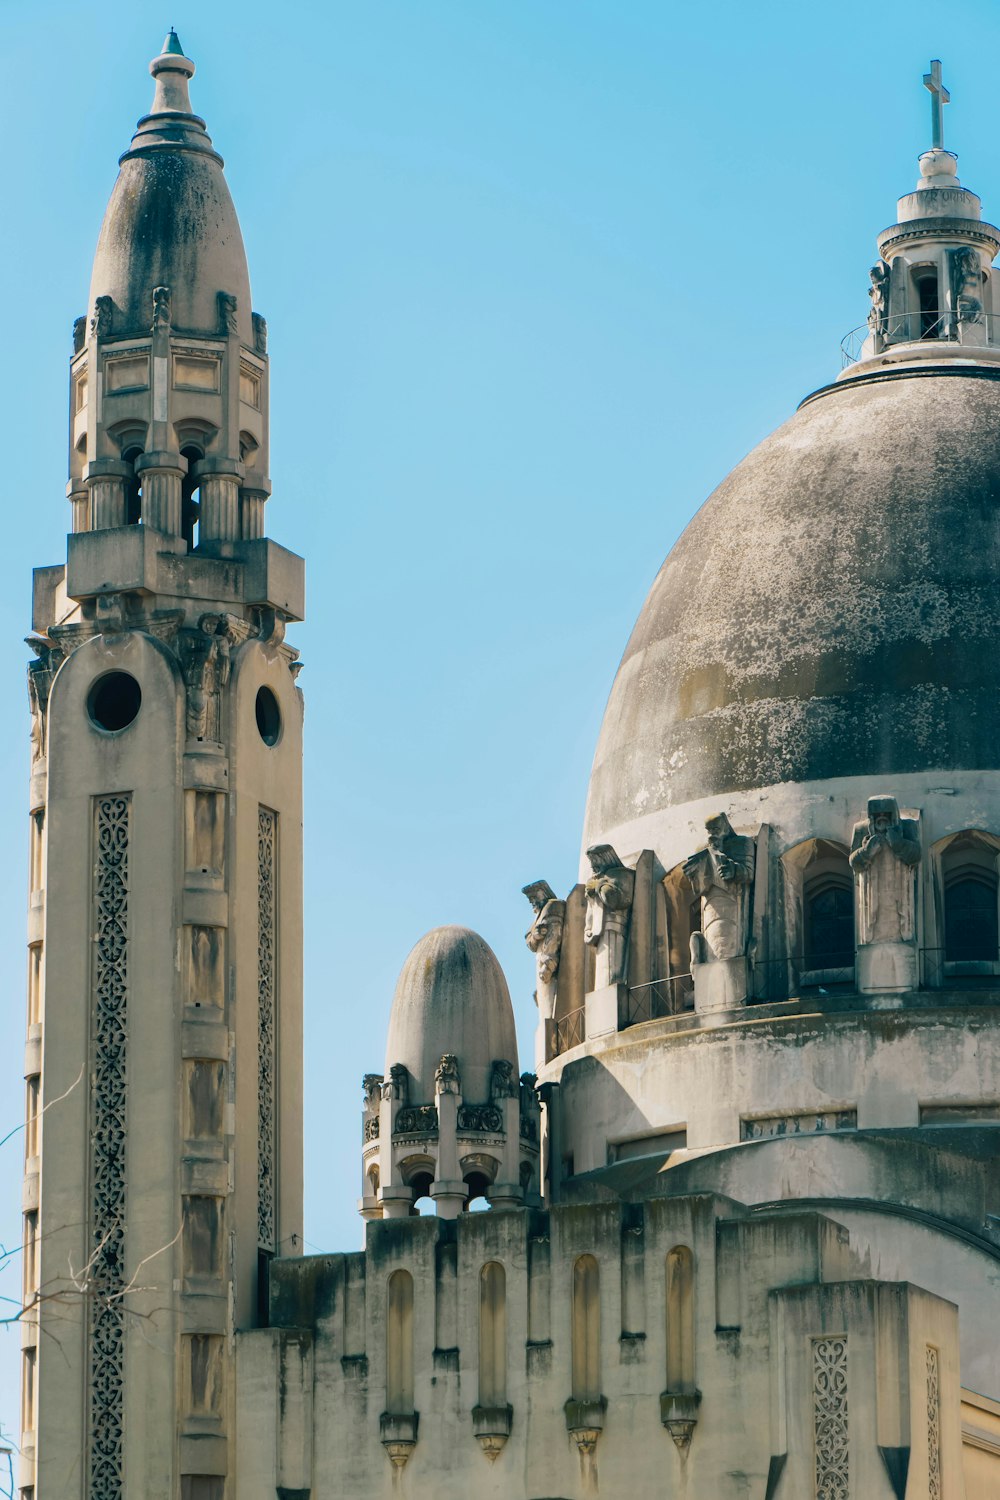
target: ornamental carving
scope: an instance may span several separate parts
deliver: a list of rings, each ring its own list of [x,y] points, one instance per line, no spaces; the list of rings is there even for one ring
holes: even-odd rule
[[[93,1500],[119,1500],[123,1493],[123,1456],[124,1324],[127,1113],[128,879],[130,796],[122,794],[97,798],[95,812],[96,853],[93,896],[94,956],[91,1029],[93,1062],[90,1105],[91,1245],[89,1266],[92,1291],[89,1319],[89,1480]]]
[[[275,1057],[276,989],[275,910],[277,840],[277,813],[262,806],[258,810],[258,1242],[260,1249],[274,1253],[276,1246],[275,1173]]]
[[[36,637],[28,637],[27,643],[35,654],[35,660],[29,663],[27,674],[28,691],[31,714],[31,756],[33,764],[46,755],[48,701],[55,673],[64,658],[63,651]]]
[[[394,1133],[399,1134],[428,1134],[437,1131],[438,1123],[437,1111],[435,1105],[423,1105],[421,1106],[406,1106],[398,1111],[394,1125]]]
[[[105,339],[111,336],[113,319],[113,298],[105,295],[96,298],[90,322],[90,331],[93,338],[98,339]]]
[[[181,630],[177,644],[186,690],[186,734],[189,739],[221,741],[223,732],[222,691],[229,681],[231,670],[231,645],[234,634],[228,616],[206,614],[200,619],[198,630]]]
[[[254,347],[258,354],[263,355],[267,353],[267,341],[268,335],[266,318],[255,312],[252,316]]]
[[[491,1069],[490,1096],[492,1102],[518,1096],[518,1085],[513,1076],[514,1071],[511,1062],[504,1060],[493,1060]]]
[[[813,1389],[815,1456],[815,1500],[850,1500],[849,1472],[847,1362],[847,1337],[813,1339]]]
[[[684,862],[683,873],[695,894],[700,897],[701,929],[691,935],[690,952],[692,965],[732,959],[747,954],[750,939],[751,895],[755,866],[755,844],[754,839],[736,834],[727,815],[722,813],[706,819],[707,846]]]
[[[859,926],[858,939],[860,944],[913,942],[915,934],[915,868],[921,859],[921,844],[918,824],[915,820],[901,817],[897,800],[889,795],[869,798],[866,818],[854,825],[849,861],[857,883]]]
[[[364,1141],[366,1144],[379,1139],[380,1131],[380,1122],[378,1117],[368,1117],[364,1122]]]
[[[633,871],[623,866],[614,848],[609,845],[594,845],[586,851],[593,873],[586,883],[586,917],[584,933],[585,942],[595,948],[595,965],[594,988],[601,989],[625,981],[627,962],[626,940],[634,892],[635,876]]]
[[[155,334],[160,331],[169,332],[171,321],[171,295],[170,288],[165,286],[154,287],[152,294],[152,317],[151,332]]]
[[[218,295],[218,315],[219,325],[218,330],[223,336],[234,335],[238,333],[237,313],[238,305],[236,296],[220,291]]]
[[[538,880],[521,889],[533,908],[534,918],[525,938],[526,943],[536,960],[536,983],[535,1000],[542,1019],[554,1019],[557,987],[556,979],[559,963],[565,917],[566,903],[556,897],[550,885],[545,880]]]
[[[889,294],[891,274],[889,266],[881,259],[869,270],[871,285],[869,293],[871,304],[867,322],[870,329],[876,335],[885,336],[888,328]]]
[[[928,1500],[941,1500],[942,1492],[940,1426],[940,1381],[938,1349],[928,1344],[926,1351],[927,1429],[928,1465]]]
[[[501,1109],[494,1103],[482,1105],[463,1104],[458,1110],[457,1123],[458,1130],[473,1133],[486,1133],[495,1134],[503,1131],[503,1115]]]

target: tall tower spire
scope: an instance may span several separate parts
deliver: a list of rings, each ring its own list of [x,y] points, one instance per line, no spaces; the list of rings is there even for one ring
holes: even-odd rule
[[[151,66],[155,96],[122,160],[95,254],[90,313],[76,322],[72,369],[70,492],[74,518],[65,563],[35,572],[30,693],[33,721],[25,1211],[25,1336],[22,1492],[33,1500],[234,1500],[235,1333],[259,1320],[271,1256],[301,1248],[301,707],[295,651],[284,643],[285,622],[303,617],[303,562],[262,535],[266,494],[268,369],[264,321],[252,313],[243,241],[218,154],[187,96],[194,67],[172,31]]]

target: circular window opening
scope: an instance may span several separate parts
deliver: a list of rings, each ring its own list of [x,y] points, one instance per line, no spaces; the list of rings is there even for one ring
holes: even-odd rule
[[[130,674],[118,670],[106,674],[97,680],[91,689],[88,700],[88,713],[95,726],[107,732],[118,732],[128,727],[138,715],[141,704],[141,690],[138,681]]]
[[[274,746],[280,737],[281,729],[281,717],[278,702],[272,690],[265,686],[258,689],[255,708],[257,728],[263,741],[270,746]]]

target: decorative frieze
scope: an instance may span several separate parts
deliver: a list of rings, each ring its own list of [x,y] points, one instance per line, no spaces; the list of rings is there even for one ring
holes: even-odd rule
[[[928,1345],[926,1351],[927,1444],[928,1452],[928,1500],[942,1500],[940,1434],[940,1389],[939,1354],[936,1347]]]
[[[848,1422],[847,1335],[813,1339],[813,1385],[815,1464],[815,1500],[850,1500]]]
[[[91,1214],[89,1366],[89,1493],[92,1500],[119,1500],[123,1493],[124,1322],[127,1124],[128,868],[130,796],[120,794],[98,797],[95,810],[94,924],[95,938],[92,999],[92,1054],[90,1120]]]
[[[275,1127],[276,895],[277,814],[271,810],[262,806],[258,810],[258,1242],[260,1250],[275,1253]]]

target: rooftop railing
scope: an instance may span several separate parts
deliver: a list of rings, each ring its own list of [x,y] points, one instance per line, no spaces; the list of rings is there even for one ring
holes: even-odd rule
[[[899,344],[930,341],[961,342],[962,330],[979,328],[986,332],[988,344],[997,341],[997,314],[981,312],[974,318],[968,317],[962,318],[955,309],[930,309],[888,315],[880,331],[884,348]],[[847,333],[841,341],[842,367],[846,369],[861,358],[864,342],[873,334],[869,324],[863,324]]]

